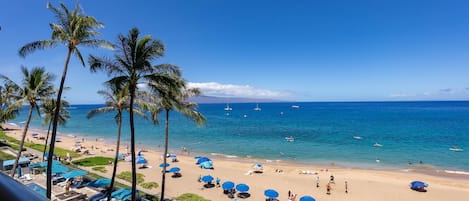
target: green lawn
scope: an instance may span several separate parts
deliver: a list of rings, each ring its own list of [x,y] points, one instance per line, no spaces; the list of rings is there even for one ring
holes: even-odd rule
[[[9,142],[4,143],[6,144],[12,148],[16,150],[20,149],[19,148],[20,141],[12,137],[8,136],[2,131],[0,129],[0,139],[5,139]],[[75,158],[81,155],[73,151],[61,148],[56,146],[54,152],[56,155],[62,157],[62,158],[66,157],[66,156],[68,152],[72,158]],[[26,142],[24,143],[24,147],[27,147],[41,152],[43,151],[44,145],[42,144],[38,144]],[[48,151],[48,147],[46,150]]]
[[[8,160],[15,159],[16,157],[10,154],[6,153],[2,151],[0,151],[0,159],[3,160]]]
[[[206,199],[198,195],[190,193],[186,193],[184,194],[183,194],[175,198],[178,201],[212,201],[207,199]]]
[[[83,166],[89,167],[91,166],[108,165],[109,163],[109,161],[113,161],[113,158],[108,157],[96,156],[95,157],[91,157],[85,158],[78,160],[72,162],[73,164]]]
[[[122,172],[120,174],[116,175],[117,178],[122,179],[129,182],[132,182],[132,175],[130,171],[126,171]],[[144,175],[139,173],[137,173],[137,184],[139,184],[143,182],[144,182]]]
[[[104,166],[95,166],[97,167],[93,167],[92,170],[98,171],[104,173],[108,172],[107,171]]]
[[[154,182],[145,182],[147,183],[143,183],[141,184],[142,188],[148,189],[157,188],[159,186],[158,183]]]

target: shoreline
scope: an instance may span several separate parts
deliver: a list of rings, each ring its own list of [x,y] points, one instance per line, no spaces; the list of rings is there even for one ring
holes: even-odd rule
[[[425,174],[413,171],[363,169],[347,167],[342,167],[338,165],[330,166],[325,166],[288,161],[270,161],[258,158],[227,158],[223,155],[202,154],[193,152],[185,153],[175,150],[171,152],[176,154],[180,162],[172,163],[170,167],[181,167],[182,178],[176,178],[166,177],[166,194],[171,197],[176,197],[184,193],[195,193],[213,201],[219,201],[232,200],[222,193],[221,188],[203,188],[201,183],[197,182],[198,176],[210,175],[221,178],[222,182],[229,180],[237,183],[245,183],[249,185],[251,197],[245,200],[265,200],[263,193],[265,189],[275,189],[280,193],[279,200],[287,199],[286,192],[290,190],[299,197],[309,194],[319,200],[344,200],[351,201],[372,200],[393,201],[397,200],[406,201],[424,200],[429,201],[451,200],[462,201],[469,193],[469,175],[462,175],[450,176]],[[161,170],[158,166],[162,163],[161,152],[155,149],[145,149],[147,150],[143,154],[153,168],[137,169],[137,173],[145,174],[145,182],[156,182],[161,185]],[[87,140],[82,144],[88,148],[93,146],[94,156],[102,156],[113,157],[116,151],[108,151],[116,146],[112,144],[108,144],[103,140]],[[194,155],[204,155],[213,159],[215,169],[211,170],[202,169],[195,165]],[[410,182],[415,180],[422,180],[430,185],[428,193],[420,193],[410,190],[408,186]],[[58,147],[69,149],[76,141],[81,140],[79,136],[71,137],[64,133],[59,133],[63,141],[56,143]],[[264,168],[262,174],[249,173],[252,169],[253,163],[262,163]],[[118,162],[118,173],[124,171],[130,171],[131,166],[130,162]],[[335,176],[335,182],[332,186],[332,195],[326,194],[326,185],[331,175]],[[5,131],[7,135],[17,138],[21,136],[21,127],[15,127],[16,130]],[[110,178],[112,171],[112,165],[104,166],[107,171],[106,175]],[[349,192],[345,193],[344,181],[349,183]],[[36,132],[42,134],[36,129],[28,132],[27,138],[31,139],[31,133]],[[150,190],[156,194],[160,192],[160,187]],[[320,178],[320,187],[316,187],[316,177]],[[119,152],[125,152],[126,147],[124,143]],[[4,128],[12,127],[4,123]],[[45,141],[40,141],[33,139],[36,143]],[[91,157],[84,155],[79,158]],[[143,146],[137,145],[137,150]],[[85,170],[91,171],[90,167]]]
[[[192,157],[197,156],[205,156],[216,159],[242,163],[261,163],[285,166],[299,167],[310,166],[317,167],[323,169],[332,169],[336,168],[343,169],[370,170],[375,171],[385,171],[405,173],[415,173],[446,178],[469,180],[469,172],[461,169],[455,168],[435,166],[427,164],[414,164],[405,166],[401,165],[397,165],[391,166],[378,164],[381,166],[371,167],[371,163],[366,163],[366,165],[362,165],[358,162],[343,162],[339,161],[329,162],[324,161],[322,162],[308,162],[277,159],[270,159],[251,157],[247,157],[217,153],[189,152]],[[115,142],[111,142],[111,140],[100,137],[92,137],[88,135],[83,136],[83,134],[77,133],[64,133],[58,132],[58,137],[78,140],[83,139],[88,142],[93,140],[115,148]],[[136,149],[147,150],[155,152],[163,152],[163,147],[151,147],[137,142]],[[47,130],[31,127],[28,132],[35,133],[46,134]],[[14,123],[4,123],[4,128],[13,127],[16,129],[22,129],[22,127]],[[184,153],[180,150],[170,148],[167,152],[181,154]],[[121,140],[121,148],[125,148],[130,142]]]

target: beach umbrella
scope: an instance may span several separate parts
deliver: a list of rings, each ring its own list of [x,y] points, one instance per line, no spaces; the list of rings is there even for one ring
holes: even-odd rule
[[[146,164],[148,161],[143,157],[139,157],[137,161],[137,164]]]
[[[269,198],[275,198],[279,196],[279,193],[276,191],[272,189],[268,189],[264,191],[264,195]]]
[[[245,184],[241,184],[243,183],[236,185],[236,190],[241,192],[245,192],[249,191],[249,186]]]
[[[100,178],[95,180],[94,180],[86,184],[86,186],[89,186],[97,188],[105,186],[110,184],[112,180],[104,178]]]
[[[225,190],[233,189],[234,187],[234,183],[230,181],[227,181],[222,184],[222,188]]]
[[[315,199],[313,197],[309,196],[304,196],[302,197],[301,197],[299,201],[315,201]]]
[[[197,164],[200,164],[207,161],[211,161],[212,160],[206,157],[202,157],[198,159],[197,160]]]
[[[171,165],[168,163],[162,163],[158,166],[161,167],[167,167]]]
[[[67,179],[72,178],[79,176],[83,176],[88,174],[88,172],[81,170],[73,170],[64,174],[62,174],[63,177]]]
[[[206,161],[201,163],[200,162],[200,167],[204,169],[212,169],[213,167],[212,161]]]
[[[180,168],[178,167],[174,167],[170,169],[169,172],[175,173],[180,172]]]
[[[35,168],[47,167],[47,163],[49,162],[45,161],[43,162],[32,164],[28,167]],[[52,164],[53,166],[56,165],[62,165],[62,163],[60,161],[56,160],[52,160]]]
[[[421,181],[413,181],[412,183],[411,181],[411,185],[410,183],[411,188],[421,188],[428,187],[428,184],[425,183]]]
[[[253,168],[258,169],[262,169],[262,164],[257,164],[257,163],[253,165]]]
[[[207,176],[203,176],[202,179],[203,182],[208,183],[212,181],[213,181],[214,178],[210,175],[205,175]]]
[[[177,155],[175,154],[170,154],[169,157],[170,158],[175,159],[173,158],[177,158]]]
[[[65,166],[59,165],[53,165],[52,168],[52,173],[61,173],[69,171],[67,170],[69,169]]]

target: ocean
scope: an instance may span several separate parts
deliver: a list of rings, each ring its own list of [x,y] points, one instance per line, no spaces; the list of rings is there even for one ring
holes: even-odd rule
[[[199,110],[207,119],[207,123],[200,127],[191,121],[175,112],[170,113],[170,149],[179,151],[183,146],[192,152],[233,157],[246,157],[319,164],[334,164],[348,167],[371,168],[408,168],[410,163],[443,170],[462,171],[469,172],[469,102],[460,101],[438,102],[307,102],[285,103],[259,103],[260,111],[254,110],[256,103],[230,103],[231,111],[224,111],[225,104],[199,104]],[[71,118],[64,127],[58,128],[61,134],[71,134],[91,140],[101,138],[114,144],[117,128],[114,118],[115,113],[104,114],[87,120],[86,115],[89,111],[103,105],[74,105],[69,108]],[[140,118],[136,118],[136,134],[137,146],[160,149],[164,142],[164,124],[165,118],[162,114],[159,125],[153,125],[150,121]],[[130,139],[127,114],[123,122],[122,138],[124,147]],[[47,126],[42,126],[40,117],[36,116],[30,125],[37,129],[47,129]],[[20,125],[25,121],[26,110],[22,110],[21,116],[10,122]],[[466,150],[459,152],[448,150],[454,145]],[[290,142],[285,139],[290,136],[295,140]],[[373,146],[378,142],[382,147]]]

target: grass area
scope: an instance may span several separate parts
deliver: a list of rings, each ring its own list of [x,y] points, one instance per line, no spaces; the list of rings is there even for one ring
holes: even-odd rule
[[[11,160],[16,158],[16,157],[10,154],[6,153],[2,151],[0,151],[0,159],[3,160]]]
[[[178,201],[212,201],[207,199],[206,199],[198,195],[190,193],[186,193],[184,194],[183,194],[175,198]]]
[[[94,166],[104,165],[108,165],[109,163],[109,161],[113,161],[113,158],[108,157],[96,156],[95,157],[91,157],[85,158],[78,160],[72,162],[73,164],[87,167]]]
[[[158,183],[154,182],[145,182],[147,183],[143,183],[142,182],[141,187],[147,189],[157,188],[159,186]]]
[[[116,175],[117,178],[122,179],[129,182],[132,182],[132,173],[129,171],[126,171],[122,172],[120,174]],[[139,173],[137,173],[137,184],[140,184],[144,182],[144,175]]]
[[[20,141],[12,137],[8,136],[2,131],[0,131],[0,139],[6,139],[8,142],[5,143],[13,149],[18,150],[19,148]],[[56,155],[65,158],[68,152],[72,158],[78,157],[81,155],[73,151],[61,148],[56,146],[54,152]],[[26,147],[42,152],[45,145],[41,144],[37,144],[28,142],[24,142],[24,147]],[[50,147],[47,147],[46,151],[48,151]]]
[[[97,167],[93,167],[92,170],[98,171],[104,173],[108,172],[107,171],[104,166],[95,166]]]

